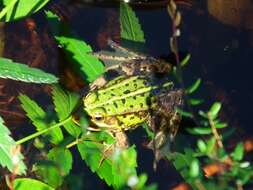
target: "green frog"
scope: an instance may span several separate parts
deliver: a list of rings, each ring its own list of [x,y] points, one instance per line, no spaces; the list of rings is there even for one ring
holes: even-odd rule
[[[156,134],[154,141],[150,144],[158,148],[164,145],[167,138],[174,138],[180,121],[180,117],[175,108],[182,106],[183,103],[182,98],[182,90],[173,88],[173,83],[168,78],[168,73],[171,69],[171,65],[160,60],[130,51],[111,41],[110,40],[109,45],[118,51],[125,52],[128,56],[121,58],[113,56],[95,55],[103,60],[106,59],[114,59],[123,60],[121,63],[108,68],[104,75],[91,84],[89,93],[83,98],[84,108],[87,113],[91,118],[92,123],[97,126],[97,130],[104,130],[108,131],[116,137],[118,136],[117,133],[124,133],[124,131],[130,130],[135,128],[146,122],[149,126]],[[106,76],[106,74],[116,70],[117,75],[110,79]],[[122,141],[122,135],[120,135],[121,139],[116,141]]]

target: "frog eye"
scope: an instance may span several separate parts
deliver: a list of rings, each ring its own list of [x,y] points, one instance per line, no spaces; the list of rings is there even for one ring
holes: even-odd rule
[[[97,121],[101,121],[103,118],[103,116],[101,115],[96,115],[94,119]]]

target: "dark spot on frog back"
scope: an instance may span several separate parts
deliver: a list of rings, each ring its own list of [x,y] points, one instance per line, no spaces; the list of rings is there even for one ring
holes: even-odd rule
[[[126,90],[122,93],[127,94],[131,93],[130,92],[130,90]]]

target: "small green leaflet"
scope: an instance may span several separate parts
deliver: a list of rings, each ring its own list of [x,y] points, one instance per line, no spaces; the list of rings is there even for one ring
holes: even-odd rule
[[[139,22],[139,21],[131,7],[126,3],[121,2],[120,5],[120,18],[121,34],[121,38],[128,40],[139,42],[145,42],[144,33]]]
[[[0,15],[0,20],[3,21],[7,22],[19,19],[32,14],[36,12],[46,5],[49,1],[50,0],[3,0],[3,2],[2,2],[5,7],[1,10]]]
[[[63,147],[53,147],[49,152],[47,156],[47,160],[41,160],[36,163],[33,167],[33,171],[45,182],[51,186],[56,188],[57,187],[61,186],[64,181],[64,177],[68,175],[72,167],[72,163],[73,161],[71,152],[67,149]]]
[[[80,73],[81,71],[82,76],[86,81],[91,82],[93,81],[104,72],[104,68],[103,64],[99,61],[100,60],[91,54],[93,52],[91,47],[83,41],[78,39],[78,37],[75,37],[67,26],[61,24],[58,17],[51,12],[49,10],[46,14],[52,31],[58,44],[62,46],[63,49],[68,57],[70,61],[77,64],[80,68]],[[64,31],[59,29],[61,29],[61,27],[65,29]]]
[[[60,121],[64,120],[65,119],[71,115],[73,111],[76,107],[79,102],[80,98],[79,95],[73,92],[70,92],[66,90],[60,89],[62,88],[58,85],[56,85],[52,87],[52,95],[54,106],[55,106],[55,110]],[[81,132],[81,130],[72,120],[65,124],[64,123],[64,127],[72,136],[77,137]]]
[[[46,112],[34,101],[27,96],[22,94],[18,97],[21,103],[21,106],[24,110],[29,119],[31,120],[36,127],[37,131],[39,131],[48,128],[49,126],[54,124],[56,122],[52,121],[50,122],[46,121],[46,116],[47,118]],[[57,144],[59,143],[63,140],[63,136],[62,132],[60,128],[56,128],[54,129],[53,129],[47,133],[46,132],[46,136],[48,136],[51,143],[52,142],[53,144]]]
[[[23,161],[23,155],[19,152],[17,148],[16,143],[10,136],[10,132],[6,126],[5,127],[4,122],[2,118],[0,116],[0,132],[1,136],[0,141],[0,162],[1,166],[6,167],[7,167],[9,171],[14,172],[15,172],[18,174],[25,174],[26,168],[26,167]]]
[[[127,182],[127,179],[131,176],[136,176],[136,165],[137,167],[136,158],[136,151],[134,147],[124,150],[119,149],[114,146],[112,136],[105,132],[101,132],[97,133],[91,134],[90,135],[91,140],[86,140],[78,144],[78,150],[82,158],[91,169],[92,171],[97,173],[100,178],[105,180],[108,185],[112,185],[116,189],[122,189]],[[88,136],[83,136],[86,137]]]
[[[28,178],[17,178],[16,180],[15,178],[14,185],[14,189],[17,190],[27,190],[31,189],[36,190],[56,190],[52,187],[51,187],[48,185],[44,183],[37,180],[32,179]]]
[[[56,83],[58,82],[58,78],[51,74],[45,72],[39,69],[30,67],[24,64],[14,62],[10,59],[2,58],[0,58],[0,78],[6,78],[20,81],[32,83],[48,83],[46,84]]]

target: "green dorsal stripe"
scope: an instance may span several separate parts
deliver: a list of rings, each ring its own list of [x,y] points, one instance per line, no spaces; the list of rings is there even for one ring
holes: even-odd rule
[[[97,104],[93,106],[90,106],[89,109],[92,109],[98,107],[102,107],[103,105],[110,104],[118,100],[127,99],[129,97],[136,96],[140,94],[142,94],[146,92],[160,88],[172,87],[173,85],[173,83],[171,82],[166,82],[168,83],[164,83],[161,87],[160,85],[152,86],[147,87],[139,89],[139,90],[129,93],[125,95],[123,95],[120,97],[116,97],[109,99],[108,100],[101,103]],[[122,82],[120,85],[116,85],[112,87],[114,88],[116,86],[122,86]],[[108,88],[109,89],[104,89],[106,90],[110,89]],[[134,78],[136,77],[131,77]],[[129,80],[128,81],[129,83]]]

